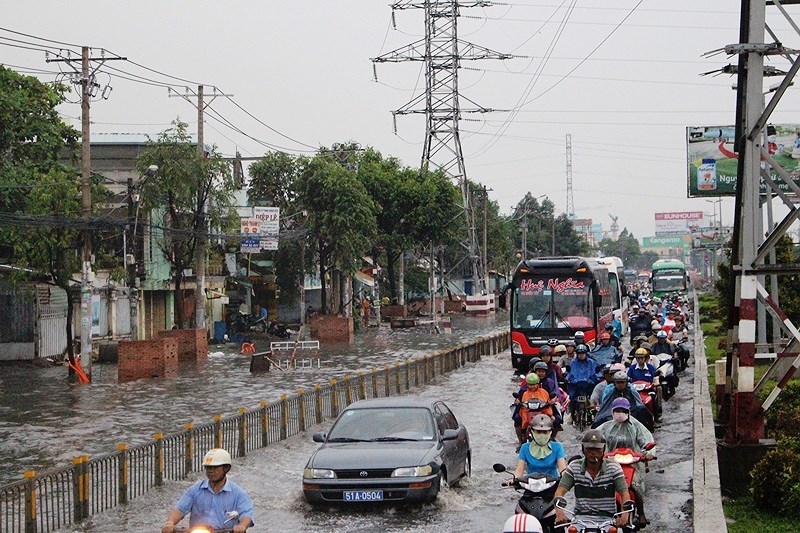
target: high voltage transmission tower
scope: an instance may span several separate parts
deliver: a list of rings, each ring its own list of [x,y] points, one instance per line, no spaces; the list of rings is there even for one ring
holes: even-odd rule
[[[734,227],[730,262],[731,272],[729,322],[729,346],[725,364],[717,363],[717,379],[718,423],[726,427],[725,443],[728,448],[737,451],[735,457],[729,453],[720,456],[722,470],[736,464],[743,468],[751,466],[752,460],[738,461],[742,457],[762,457],[754,451],[764,436],[765,413],[800,366],[800,333],[777,304],[777,282],[767,291],[764,275],[800,274],[800,264],[775,260],[775,249],[800,216],[800,208],[794,203],[800,195],[800,183],[775,159],[781,154],[770,147],[770,117],[800,68],[800,51],[783,46],[772,25],[766,25],[766,7],[775,7],[798,35],[800,29],[783,6],[800,3],[796,0],[742,0],[741,5],[740,41],[707,54],[738,55],[738,64],[725,66],[717,72],[737,74],[737,96],[734,150],[737,154],[737,174]],[[756,343],[757,335],[766,340],[764,312],[769,313],[788,337],[788,344],[774,337],[772,351],[779,352],[768,372],[756,384],[755,377],[756,351],[765,345]],[[772,224],[772,202],[776,196],[784,203],[788,212],[780,222]],[[779,83],[765,91],[764,82],[766,76],[781,78]],[[780,380],[767,396],[763,390],[773,378]],[[764,224],[764,206],[767,214],[766,228]],[[780,65],[783,61],[790,67],[786,70]],[[765,41],[765,33],[769,33],[770,42]],[[765,184],[766,190],[762,192],[760,182]]]
[[[491,2],[479,0],[470,1],[446,0],[410,0],[392,4],[392,21],[396,10],[419,9],[424,10],[425,36],[420,40],[372,59],[373,63],[416,61],[424,61],[426,86],[424,93],[414,96],[407,104],[392,112],[396,124],[397,115],[426,114],[426,133],[422,157],[421,168],[426,170],[433,166],[443,171],[460,185],[463,209],[468,232],[465,244],[472,270],[473,293],[479,292],[482,278],[480,263],[474,213],[459,132],[459,121],[462,113],[486,113],[494,110],[479,105],[462,95],[459,90],[458,77],[462,61],[484,59],[510,59],[512,55],[499,53],[458,38],[458,19],[462,8],[489,7]],[[460,104],[462,98],[476,107],[463,108]]]
[[[566,134],[566,180],[567,188],[566,213],[569,219],[573,220],[575,216],[573,188],[572,150],[572,143],[571,134]]]

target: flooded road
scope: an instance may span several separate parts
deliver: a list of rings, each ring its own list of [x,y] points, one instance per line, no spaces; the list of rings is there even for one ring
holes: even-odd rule
[[[67,382],[67,367],[42,368],[26,365],[0,367],[0,460],[6,466],[0,473],[0,485],[22,479],[23,472],[30,469],[39,471],[68,464],[73,457],[85,454],[94,456],[114,451],[116,443],[124,442],[131,445],[149,441],[156,432],[178,432],[186,422],[208,422],[214,414],[231,415],[240,407],[253,407],[262,401],[275,401],[282,395],[351,373],[431,353],[446,346],[455,345],[507,328],[508,314],[498,312],[494,318],[453,316],[453,334],[447,335],[433,333],[427,325],[409,329],[372,328],[358,335],[352,344],[323,345],[323,368],[252,375],[249,371],[250,357],[239,355],[239,346],[209,346],[209,359],[203,370],[184,365],[177,379],[148,379],[118,384],[116,365],[93,365],[93,383],[87,386]],[[269,346],[256,343],[257,351],[267,350]]]
[[[506,475],[493,473],[491,465],[497,461],[512,466],[516,464],[515,441],[510,414],[511,394],[517,387],[510,368],[508,352],[495,356],[490,356],[439,378],[436,384],[410,393],[426,397],[444,399],[469,431],[473,454],[473,476],[461,487],[444,492],[436,503],[407,509],[385,508],[355,511],[346,509],[314,510],[303,499],[301,487],[302,471],[309,456],[318,445],[310,439],[314,432],[328,430],[332,422],[311,427],[304,433],[252,453],[245,458],[236,460],[230,477],[247,489],[255,504],[257,526],[252,531],[321,531],[328,532],[375,531],[460,531],[477,532],[500,531],[504,522],[513,512],[517,497],[513,490],[499,487]],[[653,463],[647,478],[647,513],[652,522],[646,531],[673,533],[692,531],[688,513],[691,496],[691,455],[692,367],[683,373],[677,394],[664,406],[664,425],[655,432],[658,460]],[[184,482],[171,482],[124,506],[94,517],[79,527],[71,527],[68,531],[99,533],[103,531],[157,531],[164,522],[168,510],[192,481],[202,476],[199,472]],[[579,435],[570,425],[560,435],[568,456],[580,452]]]

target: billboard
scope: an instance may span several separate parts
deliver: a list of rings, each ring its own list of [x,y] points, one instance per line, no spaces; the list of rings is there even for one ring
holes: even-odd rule
[[[665,212],[655,213],[655,236],[678,236],[687,234],[699,227],[703,226],[703,211],[685,211],[683,212]]]
[[[688,197],[714,197],[735,195],[737,177],[737,155],[734,150],[735,127],[729,125],[687,127],[687,187]],[[768,125],[768,148],[770,153],[779,164],[787,171],[794,182],[800,185],[800,124]],[[771,172],[772,178],[783,192],[792,193],[791,189],[776,172]],[[768,187],[762,178],[760,184],[761,194],[766,195]]]
[[[247,218],[243,217],[240,219],[241,223],[241,253],[258,253],[263,250],[278,250],[278,244],[279,227],[280,217],[280,210],[276,207],[252,207],[253,216]]]
[[[688,246],[687,237],[685,236],[671,236],[661,237],[656,236],[652,237],[642,237],[642,249],[663,248],[680,248]]]

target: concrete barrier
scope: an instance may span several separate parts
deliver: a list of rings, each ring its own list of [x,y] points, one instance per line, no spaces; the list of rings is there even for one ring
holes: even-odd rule
[[[726,532],[727,528],[722,506],[717,448],[708,379],[708,370],[703,335],[700,325],[699,304],[695,293],[694,300],[694,357],[695,363],[694,392],[693,441],[693,478],[692,482],[693,498],[693,526],[695,532]]]

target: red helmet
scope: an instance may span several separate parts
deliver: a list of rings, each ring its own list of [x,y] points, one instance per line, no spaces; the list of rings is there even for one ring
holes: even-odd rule
[[[604,332],[601,333],[599,337],[600,340],[609,340],[611,336],[610,335],[609,333],[604,331]]]

